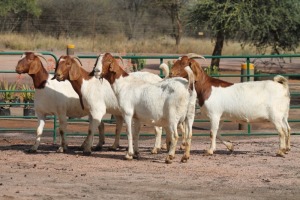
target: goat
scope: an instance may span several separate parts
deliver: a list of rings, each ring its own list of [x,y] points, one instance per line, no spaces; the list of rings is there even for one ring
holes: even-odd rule
[[[185,148],[186,143],[185,136],[185,123],[179,123],[178,126],[179,130],[180,129],[182,136],[182,142],[180,146],[180,150],[184,150]],[[159,67],[163,72],[164,76],[164,80],[165,79],[169,78],[169,74],[170,74],[169,70],[169,66],[166,64],[165,63],[161,63]],[[170,141],[166,141],[166,144],[162,145],[162,148],[167,149],[167,143]],[[157,137],[156,140],[158,140]]]
[[[129,76],[132,76],[141,79],[146,82],[151,83],[156,83],[161,81],[164,80],[157,75],[147,72],[132,72],[134,73],[129,73]],[[160,150],[161,149],[165,149],[169,145],[161,145],[162,128],[160,127],[155,127],[157,126],[154,127],[155,131],[155,144],[152,150],[151,151],[152,154],[157,154]],[[102,67],[103,55],[105,54],[100,54],[97,58],[94,67],[94,73],[96,78],[100,78],[100,72]],[[180,145],[180,149],[183,150],[185,146],[185,142],[184,132],[185,130],[184,123],[179,123],[179,127],[182,133],[182,144]],[[165,78],[168,78],[169,74],[169,67],[165,64],[163,64],[158,67],[163,71],[163,73],[165,76]],[[111,60],[111,62],[118,62],[113,57],[108,60]],[[121,61],[123,62],[122,58],[120,56]],[[167,144],[170,141],[166,141]],[[106,59],[107,59],[109,58],[107,56]]]
[[[61,145],[57,151],[58,152],[65,152],[68,150],[66,136],[65,138],[65,133],[67,126],[67,116],[76,118],[83,117],[89,114],[87,109],[83,110],[80,106],[79,98],[75,91],[73,91],[71,84],[67,82],[61,83],[55,80],[51,80],[52,77],[43,66],[42,61],[38,58],[40,57],[46,60],[42,55],[31,52],[25,52],[25,53],[18,62],[15,71],[19,74],[24,74],[26,73],[32,78],[35,90],[35,97],[34,104],[35,112],[37,116],[38,120],[38,127],[36,133],[36,138],[35,143],[28,152],[36,152],[40,143],[41,136],[43,132],[45,121],[47,115],[57,115],[59,122],[59,130],[61,137]],[[103,134],[104,130],[103,122],[99,128],[99,142],[96,148],[98,149],[104,142],[104,138]]]
[[[186,145],[185,152],[181,160],[182,162],[186,162],[190,156],[190,152],[192,128],[195,112],[196,93],[194,87],[190,90],[190,82],[189,82],[182,78],[176,78],[168,79],[155,83],[149,83],[137,78],[133,76],[129,76],[115,61],[111,54],[107,53],[103,56],[102,65],[99,72],[102,79],[106,79],[111,84],[116,95],[126,124],[128,140],[128,151],[125,156],[126,159],[132,159],[134,155],[139,155],[138,145],[138,141],[141,122],[152,125],[165,127],[167,131],[167,135],[170,139],[170,146],[168,154],[166,158],[166,163],[171,163],[175,155],[175,149],[178,138],[177,127],[179,123],[184,122],[186,123]],[[191,81],[193,78],[193,74],[190,68],[186,67]],[[132,121],[134,124],[134,135],[132,135]]]
[[[76,57],[66,56],[61,56],[58,62],[57,67],[55,71],[55,78],[59,81],[63,81],[68,80],[67,82],[71,83],[72,87],[71,91],[72,90],[76,92],[80,99],[82,109],[83,108],[89,110],[90,116],[91,117],[88,134],[87,138],[83,146],[83,153],[87,155],[91,154],[91,147],[93,142],[93,138],[96,128],[100,123],[103,117],[107,112],[115,116],[116,120],[116,127],[115,142],[112,148],[115,149],[119,146],[120,135],[123,123],[123,119],[118,104],[116,97],[109,83],[105,80],[100,82],[99,80],[95,78],[93,72],[88,72],[82,68]]]
[[[184,56],[177,60],[173,65],[170,72],[170,77],[182,77],[187,78],[187,73],[183,70],[186,65],[190,66],[195,75],[195,86],[201,110],[205,113],[210,120],[211,126],[210,134],[211,136],[211,144],[209,150],[206,152],[210,155],[213,154],[216,149],[216,136],[218,136],[218,132],[220,120],[226,118],[241,122],[266,121],[273,123],[277,130],[280,138],[280,143],[277,155],[282,156],[290,150],[290,128],[288,121],[290,98],[289,88],[287,79],[279,75],[275,76],[273,80],[253,82],[234,83],[235,84],[213,78],[207,75],[201,67],[192,57],[201,57],[190,54],[190,56]],[[225,143],[229,150],[233,150],[231,143]]]

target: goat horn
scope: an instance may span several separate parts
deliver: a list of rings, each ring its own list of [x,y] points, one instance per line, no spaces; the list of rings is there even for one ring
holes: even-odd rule
[[[124,64],[122,57],[117,55],[116,57],[120,58],[120,59],[122,63],[123,67],[126,67]]]
[[[76,56],[77,57],[72,57],[77,60],[81,66],[83,66],[82,63],[78,57]]]
[[[188,53],[186,56],[189,58],[200,58],[205,60],[205,57],[202,56],[194,53]]]
[[[46,59],[42,54],[38,53],[34,53],[34,55],[44,59],[46,61],[47,65],[49,65],[48,61]]]
[[[62,57],[62,55],[58,60],[56,64],[53,78],[51,80],[57,79],[56,78],[56,73],[58,65]]]

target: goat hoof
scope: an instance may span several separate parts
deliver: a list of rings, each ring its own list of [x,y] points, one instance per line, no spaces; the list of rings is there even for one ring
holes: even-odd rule
[[[183,163],[187,163],[188,159],[189,158],[183,157],[182,156],[181,162]]]
[[[28,149],[24,151],[27,153],[37,153],[37,150],[35,149]]]
[[[167,164],[171,164],[172,162],[172,160],[174,157],[170,155],[168,155],[165,160],[166,165]]]
[[[90,156],[91,155],[91,151],[83,151],[83,155],[86,156]]]
[[[133,156],[132,156],[127,153],[126,152],[125,159],[128,160],[132,160],[133,158]]]
[[[141,157],[139,152],[138,152],[134,154],[133,157],[135,159],[139,160]]]
[[[281,157],[285,157],[284,151],[280,150],[278,150],[278,153],[277,151],[276,156]]]
[[[98,146],[92,147],[93,152],[94,151],[102,151],[102,146],[96,145]]]
[[[209,149],[210,150],[206,150],[205,154],[206,156],[210,156],[213,155],[213,150]]]
[[[166,150],[167,149],[167,145],[165,144],[164,143],[161,147],[161,149]]]
[[[67,151],[67,150],[62,147],[59,147],[56,152],[59,153],[63,153]]]
[[[153,148],[151,152],[151,154],[159,154],[157,153],[161,150],[158,148]]]
[[[112,146],[108,147],[108,150],[111,151],[117,151],[117,149],[121,146],[117,145],[119,146]]]
[[[188,160],[189,158],[190,157],[184,154],[181,160],[182,163],[186,163]]]
[[[185,146],[187,146],[185,144],[181,144],[179,149],[181,150],[185,150]]]
[[[227,147],[228,150],[232,152],[234,151],[234,145],[233,144],[229,144]]]

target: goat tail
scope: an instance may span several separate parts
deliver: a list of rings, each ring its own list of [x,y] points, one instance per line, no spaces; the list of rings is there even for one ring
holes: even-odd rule
[[[161,64],[160,64],[159,68],[162,70],[163,74],[165,77],[165,79],[169,77],[169,66],[167,64],[163,63]]]
[[[285,87],[288,88],[288,80],[284,77],[280,75],[276,75],[278,76],[275,76],[273,80],[276,82],[280,83],[281,84]]]
[[[191,88],[192,88],[193,91],[194,89],[194,85],[195,79],[194,74],[192,70],[189,66],[187,66],[183,69],[187,72],[188,76],[188,81],[189,83],[187,87],[189,87],[186,89]]]

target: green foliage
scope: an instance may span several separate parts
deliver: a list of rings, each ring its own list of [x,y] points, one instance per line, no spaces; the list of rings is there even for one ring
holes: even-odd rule
[[[0,92],[0,98],[4,100],[7,104],[8,103],[14,99],[15,99],[16,96],[14,90],[16,90],[17,84],[16,82],[12,83],[9,83],[9,82],[5,80],[1,80],[0,83],[0,90],[5,90],[2,92]]]
[[[250,29],[245,36],[252,44],[258,48],[259,53],[264,53],[267,47],[272,47],[272,53],[278,54],[283,51],[294,51],[299,44],[300,18],[300,3],[298,0],[272,1],[263,1],[263,2],[256,0],[255,2],[260,4],[260,9],[254,8],[252,10],[253,14],[249,16],[249,22],[253,25],[253,29]]]
[[[143,69],[146,64],[146,60],[144,59],[131,59],[132,69],[134,72],[137,71],[139,71]]]
[[[34,89],[34,87],[27,84],[23,84],[21,87],[21,90],[23,90],[20,94],[23,99],[23,102],[27,102],[35,100],[34,99],[34,93],[32,92]]]
[[[28,14],[32,15],[33,16],[38,16],[41,14],[41,10],[37,5],[37,0],[1,0],[0,3],[0,16],[6,16],[9,14],[11,14],[17,16],[23,15],[24,16]]]
[[[196,27],[195,31],[206,31],[211,38],[217,40],[217,37],[221,35],[226,39],[237,39],[246,44],[248,43],[254,45],[260,53],[268,47],[272,47],[273,51],[278,54],[280,50],[294,50],[299,45],[300,19],[300,2],[297,0],[287,0],[283,1],[275,0],[265,1],[257,0],[247,1],[229,0],[198,0],[196,5],[191,8],[189,13],[189,23],[190,27]]]
[[[215,66],[209,66],[205,68],[204,69],[205,73],[210,76],[213,75],[219,75],[220,74],[219,71],[219,67]]]

